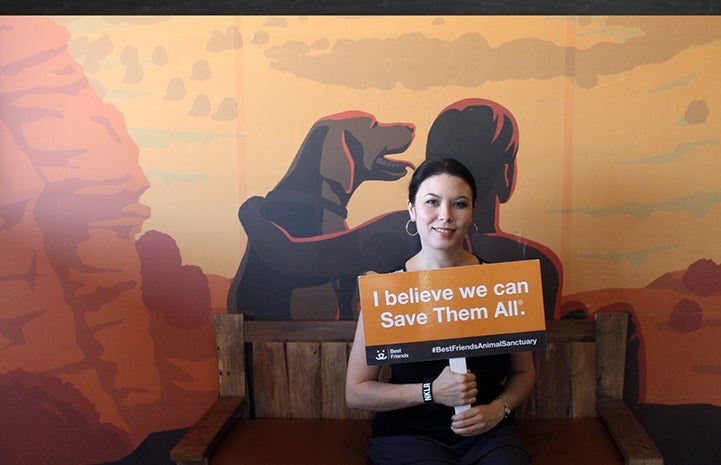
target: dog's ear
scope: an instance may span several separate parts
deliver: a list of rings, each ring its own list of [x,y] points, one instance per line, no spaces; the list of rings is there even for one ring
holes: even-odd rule
[[[339,183],[344,191],[348,194],[352,193],[354,186],[354,181],[355,171],[357,168],[354,155],[362,155],[363,147],[361,143],[350,131],[346,130],[336,131],[330,130],[323,144],[323,153],[321,154],[320,169],[321,175],[325,178]]]

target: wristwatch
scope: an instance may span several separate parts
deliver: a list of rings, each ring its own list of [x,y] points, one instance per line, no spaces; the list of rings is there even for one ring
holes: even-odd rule
[[[503,407],[504,413],[504,419],[508,418],[511,413],[511,410],[506,402],[503,398],[499,397],[498,396],[495,400],[499,402],[500,402]]]

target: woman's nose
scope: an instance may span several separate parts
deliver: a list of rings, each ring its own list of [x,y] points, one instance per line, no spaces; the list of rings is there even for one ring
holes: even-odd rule
[[[452,218],[451,210],[449,206],[443,204],[439,207],[438,212],[438,219],[442,221],[450,221]]]

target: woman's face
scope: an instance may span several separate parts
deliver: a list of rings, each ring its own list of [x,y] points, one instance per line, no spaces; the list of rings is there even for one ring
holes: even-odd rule
[[[416,222],[417,227],[422,246],[440,250],[452,250],[463,247],[463,241],[472,222],[473,204],[471,187],[460,177],[444,174],[439,174],[428,178],[420,184],[414,203],[408,202],[408,208],[411,220]]]

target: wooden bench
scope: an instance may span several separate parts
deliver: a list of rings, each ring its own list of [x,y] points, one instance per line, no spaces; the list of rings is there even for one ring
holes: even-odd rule
[[[290,464],[299,465],[368,465],[365,451],[370,432],[371,413],[350,410],[344,403],[344,382],[348,355],[355,328],[354,321],[244,321],[243,315],[217,315],[215,321],[219,371],[219,398],[188,432],[171,452],[171,459],[179,465],[195,464],[260,465]],[[548,350],[534,353],[537,375],[535,391],[517,413],[518,428],[531,454],[534,465],[583,464],[663,465],[663,458],[643,428],[622,399],[626,351],[628,315],[619,313],[600,313],[594,321],[580,320],[547,321]]]

